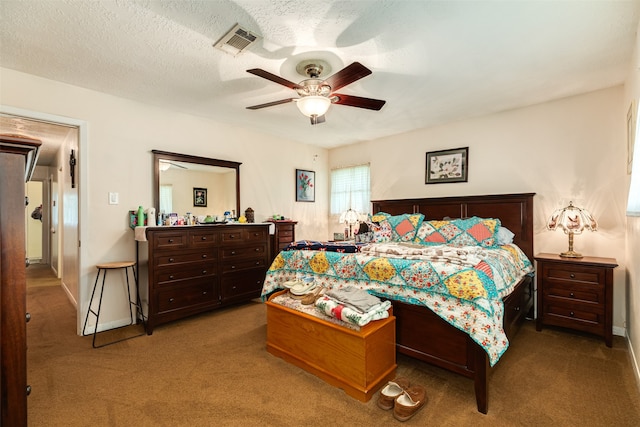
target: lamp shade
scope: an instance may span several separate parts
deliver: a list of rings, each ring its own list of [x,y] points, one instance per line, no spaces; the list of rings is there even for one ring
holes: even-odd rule
[[[318,116],[316,117],[323,116],[327,112],[331,104],[331,100],[324,96],[306,96],[298,99],[296,104],[301,113],[309,117]]]
[[[547,223],[547,229],[551,230],[562,229],[564,233],[569,235],[569,250],[560,254],[559,256],[577,258],[583,256],[573,250],[573,234],[581,234],[583,230],[596,231],[598,226],[596,221],[588,211],[575,206],[570,201],[569,206],[557,210],[553,212]]]
[[[352,209],[348,209],[348,210],[342,213],[339,220],[340,223],[345,223],[349,225],[353,225],[359,222],[359,215],[356,211]]]

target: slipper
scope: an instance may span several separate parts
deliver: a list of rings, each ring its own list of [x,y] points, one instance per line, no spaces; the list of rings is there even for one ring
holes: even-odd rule
[[[304,305],[309,305],[314,304],[324,289],[323,286],[317,286],[319,287],[315,288],[312,292],[308,293],[302,298],[301,303]]]
[[[405,378],[400,377],[388,382],[385,386],[380,392],[379,397],[377,403],[378,407],[384,410],[389,410],[394,407],[394,403],[397,397],[403,394],[405,389],[409,388],[410,384],[409,380]]]
[[[425,388],[419,385],[415,385],[403,390],[405,391],[395,399],[394,408],[394,418],[400,421],[406,421],[413,417],[425,404],[427,400]]]

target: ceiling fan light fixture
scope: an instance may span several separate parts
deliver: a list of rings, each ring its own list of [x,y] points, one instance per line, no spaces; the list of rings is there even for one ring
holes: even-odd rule
[[[324,96],[307,96],[297,100],[296,104],[301,113],[308,117],[317,116],[315,117],[323,116],[328,110],[331,104],[331,100]]]
[[[168,170],[171,166],[172,165],[168,162],[167,162],[160,160],[159,163],[159,170],[162,172],[164,172]]]

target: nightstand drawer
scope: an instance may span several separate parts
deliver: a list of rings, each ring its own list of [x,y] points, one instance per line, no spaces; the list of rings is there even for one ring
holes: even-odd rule
[[[553,282],[549,282],[544,289],[544,297],[567,299],[565,300],[599,304],[604,303],[604,287],[599,285],[571,286],[565,286],[562,284],[557,284]]]
[[[545,269],[545,276],[550,279],[555,279],[597,284],[602,284],[602,269],[585,267],[575,268],[571,268],[568,266],[551,266]]]

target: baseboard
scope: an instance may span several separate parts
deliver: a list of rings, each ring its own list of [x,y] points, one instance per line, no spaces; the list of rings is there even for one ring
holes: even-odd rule
[[[634,350],[630,337],[626,334],[626,339],[633,370],[638,388],[640,391],[640,366],[638,362],[638,358],[636,353]]]

